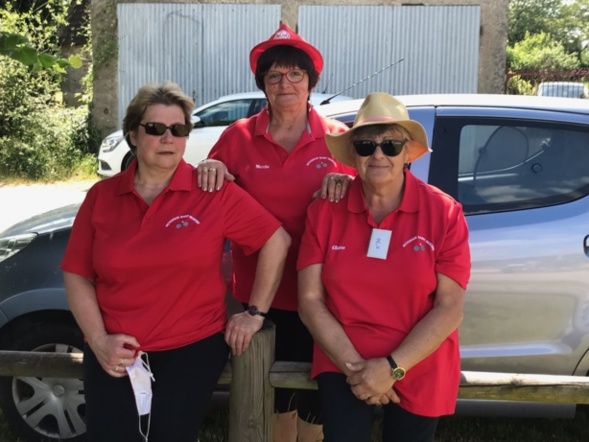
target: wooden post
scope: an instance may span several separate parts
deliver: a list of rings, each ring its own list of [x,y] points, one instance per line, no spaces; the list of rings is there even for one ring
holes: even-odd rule
[[[232,357],[232,369],[229,400],[229,442],[272,442],[272,422],[274,407],[274,389],[269,380],[269,373],[275,357],[275,325],[269,321],[265,321],[263,328],[254,336],[247,351],[240,356]]]

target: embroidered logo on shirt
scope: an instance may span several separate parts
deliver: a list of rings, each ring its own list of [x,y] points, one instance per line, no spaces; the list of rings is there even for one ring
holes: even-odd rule
[[[189,226],[190,222],[192,222],[197,225],[201,222],[195,218],[191,215],[180,215],[170,219],[165,226],[166,228],[172,226],[177,229],[183,228]]]
[[[337,245],[332,245],[331,248],[331,250],[338,251],[347,249],[346,248],[345,246]]]
[[[402,247],[404,248],[408,246],[412,247],[413,251],[418,252],[426,250],[426,246],[430,248],[431,251],[436,250],[432,242],[421,236],[414,236],[403,244]]]
[[[333,158],[324,156],[322,157],[315,157],[310,160],[306,163],[306,166],[310,166],[315,167],[319,169],[328,167],[330,162],[335,168],[337,164]]]
[[[263,164],[265,165],[257,164],[255,166],[256,169],[269,169],[270,167],[269,165]]]

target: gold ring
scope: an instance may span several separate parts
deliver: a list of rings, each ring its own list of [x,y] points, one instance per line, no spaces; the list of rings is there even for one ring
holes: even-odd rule
[[[210,172],[216,172],[216,169],[212,167],[209,167],[208,170]]]

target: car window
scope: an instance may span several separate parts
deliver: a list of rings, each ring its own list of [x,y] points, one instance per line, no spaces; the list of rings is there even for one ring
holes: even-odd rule
[[[264,98],[265,99],[258,99],[254,100],[250,115],[247,116],[250,116],[258,113],[266,106],[267,102],[268,101]]]
[[[521,122],[495,120],[465,121],[461,119],[447,119],[437,126],[434,137],[446,149],[439,149],[439,144],[435,144],[430,181],[451,194],[463,204],[465,213],[483,213],[531,208],[563,203],[589,194],[589,130],[584,127],[551,122]]]
[[[239,119],[248,117],[250,114],[250,107],[252,103],[252,99],[241,99],[217,104],[201,111],[195,115],[199,117],[201,121],[199,126],[203,127],[222,126],[227,126]]]

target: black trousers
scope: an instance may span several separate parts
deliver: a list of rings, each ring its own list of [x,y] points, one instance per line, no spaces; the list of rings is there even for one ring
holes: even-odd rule
[[[139,430],[140,420],[142,431],[145,435],[150,418],[149,442],[195,442],[198,436],[198,432],[220,374],[228,359],[229,349],[222,334],[218,333],[195,343],[172,350],[148,353],[150,366],[155,379],[152,383],[152,405],[150,417],[146,415],[139,418],[131,385],[129,378],[114,378],[104,371],[88,344],[84,349],[84,384],[86,401],[87,440],[91,442],[138,442],[143,440]]]
[[[313,354],[313,339],[306,327],[302,322],[297,311],[290,311],[278,309],[270,309],[265,318],[274,323],[276,328],[275,360],[280,361],[311,362]],[[275,413],[283,413],[296,410],[300,418],[306,422],[320,424],[321,420],[319,400],[319,393],[315,390],[277,389],[275,391]],[[246,303],[243,308],[248,308]]]
[[[324,442],[371,442],[374,417],[375,406],[369,405],[355,397],[346,381],[345,375],[338,373],[322,373],[316,377],[318,383],[323,421]],[[396,404],[383,405],[383,442],[433,442],[439,418],[426,417],[413,414],[406,411]]]

